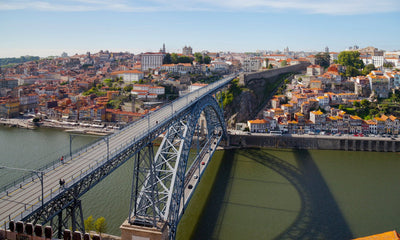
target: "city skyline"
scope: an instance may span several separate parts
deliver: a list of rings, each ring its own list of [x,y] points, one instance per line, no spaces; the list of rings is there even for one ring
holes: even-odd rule
[[[126,1],[86,0],[66,0],[54,2],[46,0],[40,1],[16,1],[0,0],[0,30],[3,36],[0,41],[0,57],[18,57],[24,55],[47,56],[60,54],[65,51],[70,55],[103,50],[116,51],[128,51],[134,53],[158,51],[164,42],[168,52],[180,52],[183,46],[190,45],[195,53],[203,50],[218,51],[246,52],[260,50],[282,50],[287,47],[295,51],[323,51],[327,45],[331,51],[341,51],[350,46],[357,45],[361,47],[372,46],[389,51],[400,49],[398,42],[400,34],[394,27],[399,20],[400,2],[395,0],[370,1],[343,1],[287,0],[283,1],[267,0],[230,1],[222,0],[197,0],[188,2],[179,0]]]

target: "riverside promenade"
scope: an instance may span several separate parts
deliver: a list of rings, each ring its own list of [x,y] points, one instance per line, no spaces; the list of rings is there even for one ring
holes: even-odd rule
[[[99,125],[94,126],[90,124],[81,124],[77,123],[73,124],[66,122],[61,122],[52,120],[42,121],[37,124],[37,125],[32,122],[32,119],[15,119],[17,118],[6,119],[2,118],[0,121],[0,126],[15,127],[29,129],[35,129],[39,127],[48,128],[55,128],[64,130],[70,133],[83,134],[100,135],[102,136],[112,134],[116,130],[120,128],[114,127],[107,127]]]

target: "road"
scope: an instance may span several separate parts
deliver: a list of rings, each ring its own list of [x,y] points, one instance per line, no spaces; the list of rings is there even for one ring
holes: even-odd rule
[[[225,85],[237,75],[233,74],[225,78],[184,96],[173,102],[147,115],[143,118],[135,122],[123,129],[103,138],[87,148],[75,154],[70,158],[69,156],[64,159],[64,164],[59,162],[44,171],[43,186],[44,203],[51,200],[56,195],[64,191],[64,187],[60,187],[59,180],[65,179],[65,189],[75,183],[110,159],[120,152],[120,151],[139,139],[147,135],[149,131],[166,122],[177,113],[185,109],[202,97]],[[0,225],[6,224],[10,220],[20,220],[29,213],[41,207],[42,202],[41,197],[42,196],[41,183],[37,177],[34,181],[24,182],[8,189],[0,193]]]

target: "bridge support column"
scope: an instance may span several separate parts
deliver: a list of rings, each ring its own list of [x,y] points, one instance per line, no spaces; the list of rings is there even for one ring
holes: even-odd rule
[[[125,222],[120,226],[121,232],[121,240],[167,240],[168,238],[168,224],[164,222],[164,223],[157,222],[157,227],[150,227],[131,224],[126,219]]]
[[[62,212],[62,210],[59,214],[58,212],[58,226],[57,226],[58,228],[57,233],[58,239],[62,239],[63,231],[62,226],[63,228],[63,223],[62,219],[63,221],[62,214],[63,216]]]

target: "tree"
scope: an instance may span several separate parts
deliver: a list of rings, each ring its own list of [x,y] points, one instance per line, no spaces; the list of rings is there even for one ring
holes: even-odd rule
[[[85,231],[88,232],[95,230],[94,221],[94,219],[92,215],[91,215],[86,219],[84,221]]]
[[[315,64],[317,64],[321,66],[321,67],[328,68],[330,64],[330,57],[329,53],[323,52],[325,53],[319,53],[315,55]]]
[[[385,62],[384,64],[383,62],[383,67],[388,68],[393,68],[394,66],[392,62]]]
[[[287,61],[285,60],[284,59],[281,63],[281,65],[282,67],[287,65]]]
[[[163,63],[164,64],[171,64],[172,62],[171,55],[172,54],[168,53],[164,56]]]
[[[129,92],[127,93],[131,92],[132,88],[133,90],[133,86],[132,85],[128,85],[123,88],[125,92]]]
[[[370,64],[366,65],[362,71],[362,75],[368,75],[372,70],[376,70],[376,66],[375,68],[374,64]]]
[[[344,66],[349,67],[353,67],[356,69],[361,69],[364,67],[364,63],[363,62],[359,57],[360,57],[360,53],[357,51],[342,51],[338,56],[338,63]]]
[[[345,106],[341,104],[340,104],[338,108],[340,110],[344,110],[345,108]]]
[[[195,60],[197,62],[201,64],[203,63],[203,58],[202,54],[197,52],[197,53],[194,54]]]
[[[102,233],[106,232],[107,228],[107,224],[104,217],[101,217],[97,219],[94,224],[95,229],[100,235],[101,237],[101,233]]]
[[[211,58],[207,55],[205,55],[203,61],[205,64],[209,64],[211,62]]]
[[[172,53],[171,56],[171,62],[175,64],[177,64],[178,63],[178,59],[179,57],[176,53]]]
[[[363,99],[363,101],[362,99],[360,103],[363,108],[368,108],[370,105],[370,103],[367,99]]]
[[[191,57],[187,56],[182,56],[178,57],[178,63],[192,63],[192,59],[193,60]]]
[[[352,66],[347,66],[346,69],[345,76],[348,77],[355,77],[359,75],[360,75],[360,71],[356,68]]]
[[[354,100],[353,105],[355,108],[360,108],[361,105],[359,101],[355,101]]]

